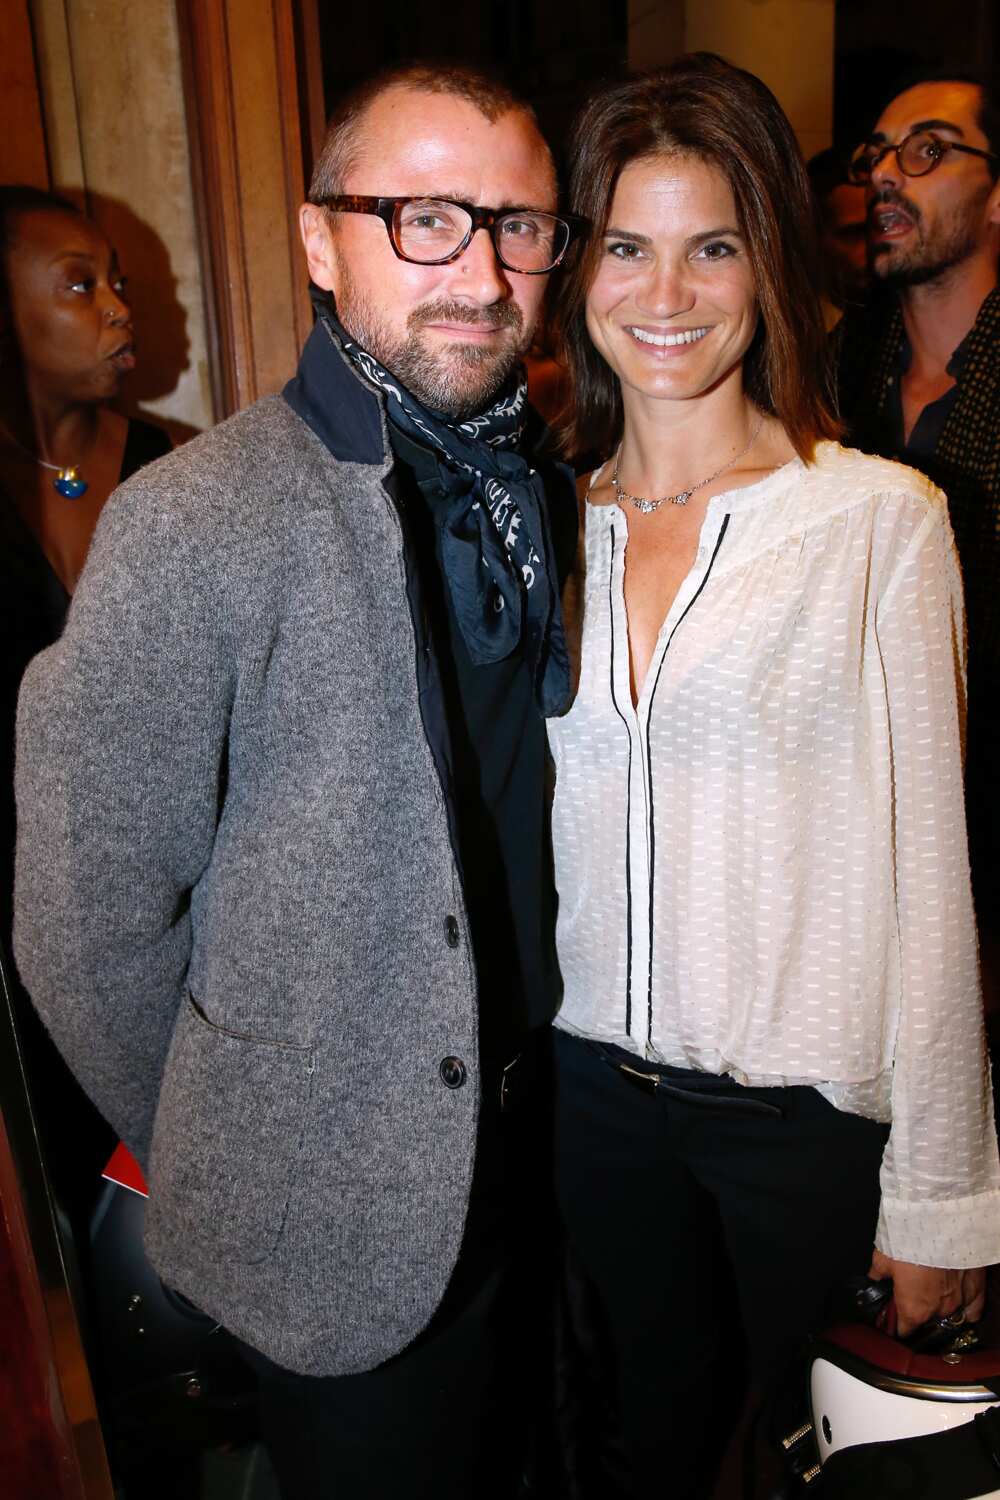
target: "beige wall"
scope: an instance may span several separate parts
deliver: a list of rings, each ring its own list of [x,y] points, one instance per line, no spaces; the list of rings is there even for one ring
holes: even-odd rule
[[[629,0],[629,65],[637,68],[668,61],[681,50],[712,50],[759,75],[774,92],[790,118],[806,158],[830,143],[832,128],[835,0]]]
[[[81,200],[115,245],[129,281],[140,361],[124,392],[124,406],[149,412],[182,436],[210,426],[213,420],[201,278],[192,192],[175,0],[30,0],[53,186]]]
[[[686,0],[628,0],[628,66],[633,69],[665,65],[685,49]]]

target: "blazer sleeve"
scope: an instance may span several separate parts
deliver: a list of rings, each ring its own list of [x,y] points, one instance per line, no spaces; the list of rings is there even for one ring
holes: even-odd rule
[[[204,545],[204,527],[194,526],[142,475],[114,495],[104,510],[62,639],[33,661],[20,693],[16,765],[18,828],[15,886],[15,952],[21,977],[56,1043],[94,1102],[142,1162],[146,1160],[162,1071],[184,989],[191,948],[190,896],[210,858],[221,797],[234,674],[226,607]]]
[[[961,1268],[989,1264],[1000,1259],[1000,1170],[984,1035],[975,925],[968,864],[962,770],[964,715],[964,615],[958,562],[942,496],[938,495],[915,530],[877,610],[877,634],[887,697],[893,775],[895,870],[899,947],[900,996],[892,1068],[892,1128],[882,1167],[882,1203],[876,1242],[892,1258],[928,1265]]]

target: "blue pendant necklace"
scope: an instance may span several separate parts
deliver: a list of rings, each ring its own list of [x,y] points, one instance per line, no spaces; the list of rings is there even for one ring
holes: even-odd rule
[[[53,464],[39,457],[21,443],[7,430],[6,435],[13,444],[40,466],[54,472],[56,476],[52,483],[54,489],[66,499],[75,500],[85,494],[89,487],[87,482],[81,476],[78,467],[74,465],[64,466]]]
[[[57,476],[52,482],[53,488],[63,497],[72,500],[80,498],[88,489],[88,483],[81,477],[77,466],[64,466],[55,465],[36,457],[36,462],[41,466],[54,472]]]

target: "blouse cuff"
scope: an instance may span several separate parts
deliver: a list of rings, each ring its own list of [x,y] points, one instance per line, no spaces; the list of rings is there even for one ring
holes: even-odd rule
[[[882,1253],[895,1260],[941,1268],[966,1269],[983,1267],[1000,1262],[1000,1189],[992,1189],[976,1195],[942,1201],[913,1201],[882,1196],[875,1245]]]

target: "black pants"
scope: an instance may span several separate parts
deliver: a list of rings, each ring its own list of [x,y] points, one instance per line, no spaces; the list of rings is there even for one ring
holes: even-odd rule
[[[484,1087],[482,1123],[470,1211],[459,1263],[440,1309],[425,1332],[401,1354],[372,1371],[350,1376],[312,1379],[284,1371],[251,1349],[243,1349],[258,1375],[263,1436],[277,1474],[283,1500],[499,1500],[513,1500],[532,1457],[547,1389],[551,1257],[545,1251],[552,1204],[545,1154],[538,1145],[548,1139],[551,1092],[546,1040],[536,1038],[534,1052],[512,1078],[501,1113],[499,1069]]]
[[[603,1388],[596,1429],[589,1431],[588,1494],[612,1498],[703,1495],[706,1460],[726,1435],[712,1432],[720,1394],[719,1349],[742,1343],[740,1331],[723,1327],[719,1289],[733,1282],[757,1385],[774,1384],[823,1315],[828,1290],[849,1275],[867,1272],[879,1201],[878,1176],[887,1127],[837,1110],[810,1087],[754,1089],[677,1070],[659,1070],[671,1085],[701,1084],[710,1090],[691,1097],[627,1081],[614,1064],[654,1071],[627,1053],[556,1034],[556,1191],[572,1263],[577,1267],[575,1309],[590,1321],[584,1340],[596,1359]]]

